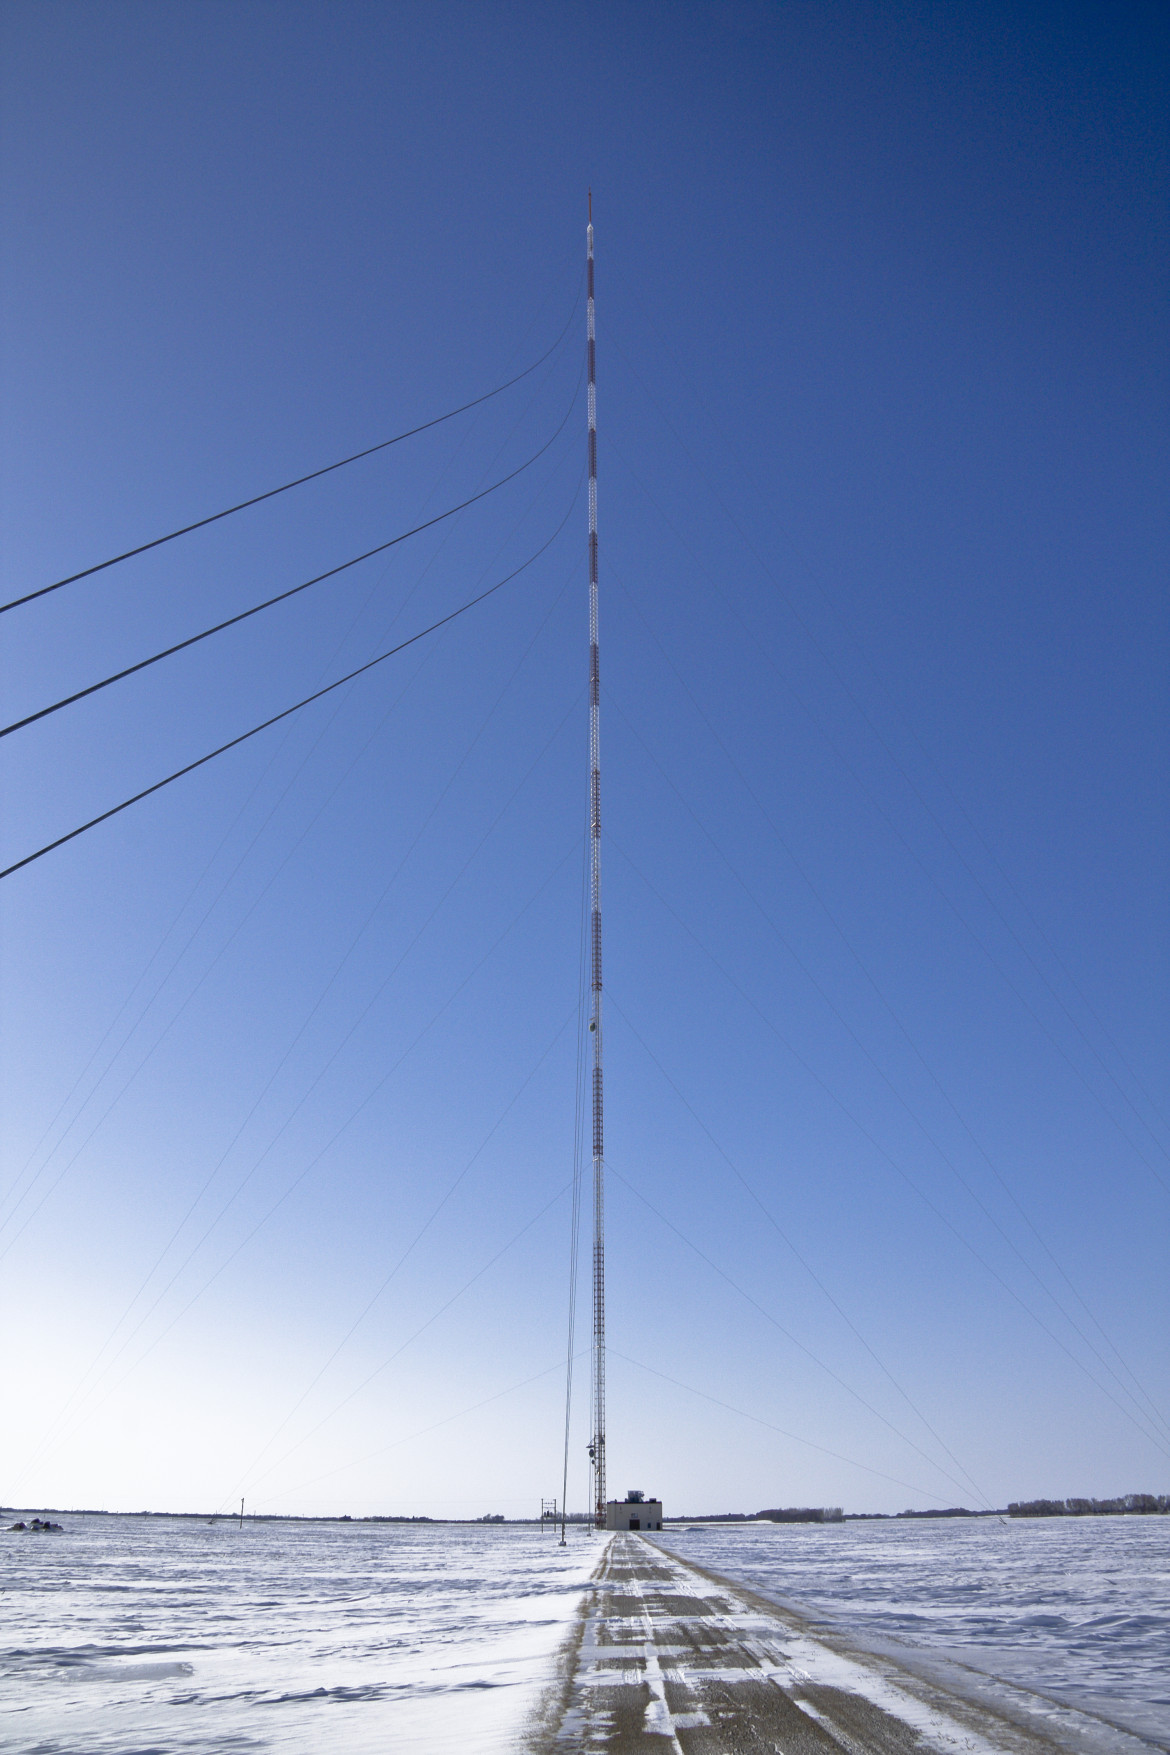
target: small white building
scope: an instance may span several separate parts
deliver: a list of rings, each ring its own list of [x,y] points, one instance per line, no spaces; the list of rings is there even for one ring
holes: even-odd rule
[[[662,1502],[654,1499],[647,1500],[641,1491],[630,1490],[624,1501],[613,1500],[608,1502],[606,1508],[606,1530],[633,1531],[661,1530],[663,1514]]]

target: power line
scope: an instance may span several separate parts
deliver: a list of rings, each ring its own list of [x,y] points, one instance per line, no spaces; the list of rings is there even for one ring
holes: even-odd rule
[[[477,1271],[353,1389],[260,1475],[253,1478],[256,1484],[266,1480],[291,1456],[365,1389],[442,1316],[552,1210],[570,1189],[570,1184],[565,1184],[557,1190],[549,1201],[534,1215]]]
[[[569,1024],[579,1012],[579,1002],[573,1007],[473,1154],[436,1204],[388,1273],[284,1419],[240,1478],[240,1485],[246,1486],[255,1475],[256,1468],[334,1362],[463,1182],[559,1042]]]
[[[739,1408],[616,1350],[609,1347],[609,1352],[615,1357],[668,1383],[715,1405],[831,1458],[917,1493],[941,1505],[945,1502],[936,1494],[878,1470],[856,1459],[845,1456],[763,1418]]]
[[[1117,1057],[1152,1110],[1164,1124],[1170,1125],[1165,1114],[1148,1091],[1073,975],[998,858],[993,849],[948,781],[946,776],[922,741],[895,694],[880,673],[868,649],[857,641],[846,618],[843,623],[846,634],[895,711],[901,719],[928,766],[935,775],[990,859],[992,863],[1054,959],[1057,967],[1064,975]],[[875,726],[859,700],[852,693],[840,672],[816,640],[809,625],[799,613],[792,599],[783,589],[773,575],[767,574],[774,584],[779,588],[789,609],[841,685],[919,801],[964,865],[967,863],[930,806],[920,792],[911,777]],[[768,496],[736,448],[723,430],[709,406],[698,399],[708,423],[718,433],[734,461],[739,478],[749,482],[759,496],[761,505],[768,510]],[[1104,1065],[1103,1059],[1091,1043],[1064,1003],[995,903],[987,896],[988,901],[1033,965],[1055,999],[1096,1057]],[[807,555],[796,548],[795,553],[806,574],[820,592],[825,602],[836,615],[840,616],[840,607],[820,570],[810,562]],[[689,459],[690,453],[680,434],[661,408],[617,341],[615,345],[655,411]],[[664,347],[669,346],[654,320],[652,311],[643,304],[642,311]],[[743,532],[716,494],[716,499],[734,527],[742,538]],[[1131,1102],[1135,1111],[1153,1137],[1157,1138]],[[968,865],[968,871],[978,886],[984,888]],[[690,395],[695,396],[693,384],[689,386]]]
[[[836,1018],[892,1095],[933,1148],[972,1201],[1082,1341],[1130,1400],[1134,1401],[1145,1420],[1151,1417],[1110,1362],[1090,1339],[997,1219],[879,1062],[870,1051],[820,982],[789,941],[701,819],[684,797],[643,739],[623,713],[623,717],[633,734],[688,813],[711,844],[720,859],[754,905],[782,945]],[[660,902],[689,933],[685,924],[629,857],[623,853],[629,864]],[[753,1008],[760,1010],[696,936],[700,945]],[[1142,1394],[1153,1408],[1154,1424],[1166,1428],[1166,1420],[1143,1389]]]
[[[352,680],[461,616],[495,593],[529,567],[543,554],[564,528],[576,502],[577,495],[561,523],[542,547],[511,573],[449,614],[389,650],[213,750],[13,864],[0,871],[0,881],[47,854],[228,751]]]
[[[442,522],[493,493],[524,472],[546,452],[563,430],[576,399],[576,391],[572,402],[557,430],[527,461],[494,483],[459,504],[315,577],[255,605],[159,652],[0,729],[0,737],[6,736],[89,696],[294,596]]]
[[[434,1431],[550,1375],[560,1367],[557,1363],[537,1373],[453,1414],[381,1447],[376,1451],[355,1459],[301,1483],[286,1492],[258,1502],[262,1504],[276,1503],[309,1486],[384,1455],[391,1449]]]
[[[194,1211],[196,1206],[225,1162],[228,1156],[242,1135],[244,1130],[255,1114],[265,1096],[278,1075],[283,1068],[296,1045],[307,1028],[313,1017],[322,1004],[330,988],[338,978],[347,961],[354,953],[363,935],[367,931],[377,912],[384,902],[394,884],[404,868],[407,861],[419,843],[423,834],[433,819],[444,799],[469,758],[471,753],[503,699],[525,660],[532,650],[537,640],[564,596],[568,586],[568,579],[565,584],[546,612],[539,626],[522,655],[520,660],[497,697],[496,700],[472,741],[449,778],[438,798],[416,833],[413,840],[400,861],[395,871],[385,885],[373,907],[366,916],[364,921],[350,941],[349,946],[341,960],[335,967],[332,975],[320,991],[314,1004],[302,1022],[295,1036],[289,1044],[260,1095],[256,1100],[245,1119],[240,1125],[235,1135],[204,1184],[199,1194],[161,1254],[157,1259],[139,1290],[131,1302],[126,1311],[100,1349],[96,1359],[84,1375],[87,1376],[113,1339],[117,1331],[129,1315],[134,1305],[145,1291],[150,1280],[176,1240],[183,1227]],[[271,884],[295,851],[295,846],[286,856],[280,867],[272,875],[258,897],[254,900],[245,916],[237,925],[229,939],[220,948],[212,962],[204,972],[199,981],[187,996],[178,1010],[164,1029],[163,1034],[148,1051],[112,1101],[68,1162],[58,1175],[33,1212],[26,1216],[25,1221],[20,1230],[0,1251],[0,1260],[4,1257],[35,1218],[47,1199],[49,1198],[89,1144],[98,1130],[109,1116],[113,1109],[156,1049],[161,1041],[173,1026],[182,1012],[206,979],[224,951],[234,938],[264,895]],[[485,843],[486,835],[477,845],[464,863],[453,882],[439,899],[431,914],[415,936],[408,947],[408,951],[414,948],[422,934],[433,919],[454,886],[454,882],[458,882],[476,855]],[[10,1224],[19,1208],[28,1197],[40,1176],[48,1166],[54,1153],[50,1153],[40,1168],[35,1174],[9,1212],[0,1222],[0,1233]],[[501,819],[503,814],[510,806],[530,776],[531,768],[510,796],[501,810],[493,820],[488,830],[488,836],[492,833]],[[301,1100],[302,1104],[315,1088],[340,1049],[340,1047],[322,1069],[314,1083],[305,1091]],[[271,1150],[280,1136],[279,1132],[273,1139],[266,1150]],[[286,1119],[285,1128],[297,1111],[295,1108]],[[380,988],[375,998],[379,997],[386,987],[385,981]],[[387,983],[401,964],[401,958],[399,963],[387,978]],[[352,771],[352,767],[359,759],[363,751],[359,751],[349,771]],[[301,841],[310,830],[307,829],[302,832]],[[315,824],[321,813],[319,810],[316,818],[312,819]],[[543,749],[537,759],[539,761],[544,753]],[[392,706],[386,713],[394,711]],[[259,1159],[253,1169],[258,1168]],[[326,807],[322,804],[321,811]],[[344,1047],[344,1042],[339,1046]],[[299,839],[296,845],[300,845]],[[366,1016],[363,1011],[362,1017]],[[377,734],[372,733],[371,737]],[[297,1109],[302,1105],[298,1104]],[[348,1035],[345,1040],[348,1041]]]
[[[297,1103],[288,1115],[275,1136],[270,1141],[264,1152],[254,1163],[244,1180],[249,1180],[267,1155],[273,1148],[296,1114],[312,1094],[325,1075],[329,1068],[355,1032],[370,1010],[382,995],[390,982],[406,958],[418,943],[422,936],[436,917],[457,884],[466,872],[474,859],[498,826],[504,815],[518,796],[529,779],[559,733],[568,720],[575,708],[576,703],[574,703],[563,718],[554,729],[533,762],[496,815],[479,841],[469,854],[445,891],[439,896],[427,918],[416,932],[400,958],[383,981],[358,1018],[352,1025],[340,1044],[334,1049],[333,1053],[318,1072],[316,1077],[313,1081],[303,1092]],[[466,752],[447,783],[443,793],[416,834],[414,839],[404,855],[397,868],[385,885],[379,897],[354,936],[352,937],[348,948],[341,960],[337,965],[325,986],[320,992],[316,1001],[308,1014],[303,1021],[296,1035],[290,1043],[260,1096],[256,1101],[245,1120],[240,1126],[232,1140],[220,1158],[200,1192],[196,1204],[219,1171],[242,1134],[245,1128],[258,1108],[260,1103],[278,1074],[282,1069],[293,1049],[321,1004],[333,983],[338,977],[343,967],[355,950],[362,937],[370,925],[376,913],[383,903],[404,867],[407,860],[420,840],[422,834],[434,815],[442,798],[450,788],[475,744],[488,722],[486,719],[472,744]],[[33,1221],[43,1206],[75,1163],[82,1152],[92,1139],[97,1130],[108,1116],[114,1106],[119,1100],[148,1059],[158,1045],[157,1041],[123,1086],[121,1090],[99,1120],[73,1156],[60,1172],[55,1180],[43,1196],[37,1207],[27,1216],[19,1232],[14,1235],[0,1252],[0,1260],[14,1247],[19,1238]],[[42,1165],[41,1170],[25,1190],[17,1204],[0,1224],[0,1230],[7,1226],[13,1218],[18,1207],[28,1195],[33,1185],[46,1166]],[[167,1026],[168,1032],[186,1005],[210,972],[209,968],[204,973],[196,987],[180,1007],[180,1013],[176,1013]],[[541,630],[548,620],[567,587],[567,580],[566,585],[548,612],[527,650],[530,651]],[[488,717],[490,719],[492,713],[494,713],[516,673],[514,670],[512,677],[501,692]],[[125,1314],[129,1315],[129,1310],[137,1300],[156,1269],[152,1268],[151,1272]],[[218,1223],[226,1211],[226,1207],[221,1209],[219,1216],[214,1223]],[[232,1197],[233,1202],[243,1186],[242,1182]],[[196,1248],[200,1247],[209,1232],[205,1232],[204,1237]],[[105,1349],[107,1341],[99,1351],[98,1358]],[[155,1267],[161,1264],[161,1255],[156,1262]],[[169,1290],[170,1284],[174,1284],[173,1279],[163,1291]],[[172,1244],[179,1233],[176,1232],[171,1240]],[[187,1214],[188,1218],[195,1208],[193,1206]],[[120,1327],[124,1316],[115,1327]],[[222,951],[225,947],[221,947],[221,952],[217,954],[217,960]],[[187,1262],[192,1258],[188,1255]],[[256,907],[256,901],[251,906]],[[108,1339],[113,1339],[113,1333]],[[187,1223],[185,1217],[183,1224]],[[236,932],[240,929],[237,925]],[[170,1244],[166,1247],[169,1251]],[[152,1309],[157,1307],[157,1299],[156,1304]],[[182,1230],[182,1224],[178,1229]],[[188,1264],[184,1262],[184,1267]]]
[[[760,552],[712,486],[711,491],[717,504],[752,556],[766,578],[780,594],[790,613],[858,713],[948,847],[966,872],[990,908],[1014,941],[1076,1033],[1102,1068],[1107,1078],[1116,1088],[1122,1099],[1154,1142],[1155,1148],[1165,1156],[1167,1148],[1140,1110],[1074,1015],[1054,987],[1041,967],[960,849],[908,771],[900,761],[843,675],[816,637],[812,629]],[[1127,1132],[1069,1054],[1046,1027],[1009,975],[1005,972],[956,904],[933,876],[927,871],[924,862],[895,827],[868,787],[855,772],[851,765],[805,703],[793,690],[795,697],[847,769],[862,787],[891,831],[921,867],[944,900],[961,921],[1012,990],[1024,1008],[1096,1099],[1122,1135],[1164,1190],[1170,1191],[1170,1184]],[[631,478],[685,548],[690,546],[634,471],[627,466]],[[626,359],[626,364],[642,387],[655,410],[690,461],[694,463],[691,453],[672,424],[658,407],[633,366]],[[1123,1066],[1133,1074],[1111,1038],[1106,1036]],[[737,618],[751,638],[752,632],[739,614],[725,597]],[[1136,1077],[1135,1082],[1159,1115],[1158,1111]],[[626,355],[618,346],[624,360]]]
[[[908,1173],[899,1160],[895,1158],[750,996],[645,878],[641,872],[637,873],[661,902],[715,964],[787,1050],[876,1151],[988,1273],[1147,1440],[1155,1444],[1164,1454],[1170,1455],[1165,1442],[1157,1433],[1151,1433],[1128,1407],[1122,1404],[997,1270]],[[689,1102],[620,1006],[616,1007],[624,1021],[692,1115],[726,1159],[725,1155]],[[1119,1386],[1133,1400],[1132,1392],[1123,1385]]]
[[[1158,1424],[1165,1428],[1166,1420],[1046,1241],[939,1078],[792,847],[701,706],[633,594],[614,573],[616,579],[697,714],[882,1005],[994,1177],[1062,1279],[1144,1399]],[[1091,1351],[1120,1384],[1123,1380],[1056,1298],[1047,1285],[998,1224],[867,1049],[785,935],[777,927],[691,807],[643,742],[644,747],[680,800],[801,969],[893,1093],[941,1155],[960,1182]],[[622,854],[663,905],[670,908],[626,853]]]
[[[319,993],[317,998],[309,1012],[303,1020],[296,1034],[285,1050],[260,1094],[256,1099],[244,1120],[240,1125],[233,1138],[208,1176],[187,1211],[160,1254],[120,1319],[116,1324],[76,1387],[66,1403],[56,1418],[58,1425],[65,1416],[72,1404],[82,1392],[86,1380],[96,1368],[102,1356],[115,1338],[118,1331],[129,1317],[135,1305],[143,1295],[151,1280],[174,1244],[214,1179],[222,1168],[232,1150],[242,1136],[245,1129],[256,1113],[265,1097],[279,1074],[283,1069],[297,1044],[300,1040],[312,1019],[322,1004],[329,990],[337,979],[345,965],[356,949],[358,944],[404,868],[407,861],[417,846],[424,832],[431,822],[467,761],[476,744],[485,731],[488,724],[503,700],[505,695],[526,659],[531,652],[548,621],[563,598],[568,586],[567,579],[559,595],[550,606],[512,673],[498,695],[486,718],[483,722],[449,778],[438,798],[416,833],[413,840],[402,857],[395,871],[382,890],[380,895],[355,935],[351,939],[348,947],[341,960],[335,967],[333,973]],[[404,954],[394,966],[379,988],[371,1004],[375,1003],[385,991],[387,985],[397,972],[405,958],[414,948],[437,914],[458,881],[464,874],[478,853],[486,842],[487,837],[493,832],[531,774],[531,768],[521,781],[519,787],[514,790],[500,811],[493,820],[485,836],[480,840],[456,875],[452,883],[439,899],[431,914],[419,929],[408,945]],[[357,1021],[320,1070],[313,1082],[305,1091],[300,1101],[287,1117],[278,1133],[273,1136],[261,1157],[256,1160],[244,1180],[247,1181],[259,1166],[285,1130],[299,1109],[316,1088],[326,1072],[343,1049],[360,1023],[364,1020],[370,1008],[368,1005],[360,1015]],[[164,1295],[168,1292],[178,1276],[174,1275],[168,1284],[147,1313],[148,1318],[156,1308]],[[196,1249],[189,1254],[179,1270],[180,1272],[188,1265],[194,1254],[210,1234],[213,1225],[205,1232]],[[215,1223],[226,1213],[227,1205],[221,1207]],[[244,1185],[242,1182],[231,1198],[233,1202]],[[134,1335],[130,1335],[119,1351],[119,1356]],[[479,1150],[484,1150],[492,1135],[489,1135]],[[541,760],[545,751],[543,748],[537,760]],[[537,1069],[535,1067],[529,1077],[529,1082]],[[513,1100],[513,1104],[517,1100],[521,1092],[517,1092],[516,1096]],[[496,1126],[501,1125],[504,1118],[503,1114]],[[466,1168],[470,1170],[473,1158]],[[0,1256],[8,1252],[0,1250]],[[76,1161],[77,1153],[71,1163]],[[389,1280],[383,1283],[383,1289]],[[133,1333],[138,1332],[137,1327]],[[141,1321],[138,1326],[143,1326]],[[504,1115],[509,1111],[505,1110]],[[454,1191],[454,1186],[450,1192]]]
[[[980,1497],[984,1497],[982,1490],[959,1458],[948,1445],[850,1317],[764,1201],[758,1192],[710,1129],[624,1011],[618,1006],[618,1010],[628,1028],[710,1143],[799,1264],[933,1439],[967,1478],[971,1486]],[[629,862],[653,893],[657,895],[637,867]],[[649,1206],[643,1195],[627,1183],[635,1194]],[[716,960],[715,965],[730,980],[727,971]],[[744,999],[749,997],[733,982]],[[669,1226],[670,1221],[659,1215]]]
[[[580,295],[579,287],[572,311],[558,338],[544,354],[523,371],[492,390],[456,408],[395,436],[293,480],[182,527],[1,605],[1,614],[216,522],[406,440],[496,397],[532,373],[559,348],[575,317]]]
[[[340,703],[335,707],[333,715],[319,732],[308,752],[303,757],[292,779],[287,782],[278,800],[271,808],[267,817],[253,838],[249,846],[237,861],[233,871],[221,886],[215,898],[205,911],[200,921],[188,938],[178,956],[160,982],[155,988],[153,994],[139,1013],[136,1022],[131,1025],[129,1032],[123,1036],[121,1045],[115,1052],[113,1058],[107,1062],[105,1069],[99,1074],[96,1082],[91,1088],[87,1097],[83,1099],[81,1105],[74,1115],[73,1120],[68,1123],[64,1131],[59,1137],[55,1145],[51,1147],[47,1157],[41,1167],[34,1175],[33,1182],[37,1180],[49,1161],[56,1153],[68,1133],[76,1123],[82,1112],[95,1094],[99,1086],[111,1070],[116,1060],[128,1043],[131,1037],[162,990],[176,970],[180,962],[209,918],[211,913],[222,899],[227,889],[256,845],[259,838],[267,826],[272,820],[277,810],[294,786],[298,777],[334,722],[338,713],[342,712],[342,704]],[[98,1048],[91,1057],[82,1073],[75,1082],[69,1094],[54,1116],[53,1120],[45,1130],[33,1151],[3,1197],[4,1202],[10,1199],[49,1135],[57,1121],[64,1111],[75,1092],[79,1089],[83,1080],[118,1020],[116,1018],[105,1034]],[[401,618],[415,593],[441,554],[455,526],[449,523],[446,534],[431,557],[422,568],[413,585],[378,638],[373,643],[376,648],[383,644],[393,633],[395,625]],[[232,831],[230,829],[221,842],[220,847],[205,868],[203,874],[197,881],[186,902],[160,944],[120,1009],[118,1015],[119,1019],[130,1003],[138,987],[146,977],[170,935],[179,922],[188,905],[193,899],[204,879],[210,871],[218,855],[226,845]],[[323,664],[318,681],[329,674],[334,662],[340,655],[349,637],[357,626],[364,611],[369,605],[386,576],[386,567],[385,565],[367,594],[364,604],[351,621],[348,629],[335,646],[331,659]],[[514,524],[509,534],[493,554],[490,561],[484,567],[475,582],[478,587],[490,571],[494,570],[495,563],[499,559],[511,538],[516,534],[527,518],[530,512],[535,509],[541,494],[539,490],[536,496],[525,511]],[[518,418],[497,449],[483,475],[489,474],[514,436],[520,424],[532,407],[532,403],[542,386],[538,386],[529,402],[521,412]],[[430,660],[424,656],[422,664],[388,708],[379,722],[379,726],[384,725],[387,717],[395,711],[425,666]],[[204,973],[196,987],[190,991],[179,1011],[173,1015],[170,1022],[163,1031],[164,1036],[177,1020],[181,1012],[210,972],[210,968],[231,942],[230,937],[220,948],[213,963]],[[440,473],[438,479],[434,484],[424,503],[424,507],[434,496],[440,484],[444,480],[452,465],[453,460],[449,460]],[[266,891],[292,854],[295,848],[285,855],[285,861],[269,878],[264,890],[253,902],[248,912],[250,914]],[[353,758],[346,772],[347,776],[351,773],[369,745],[369,738]],[[542,629],[560,601],[559,596],[550,607],[541,626]],[[246,814],[247,803],[237,815],[233,828],[237,826]],[[469,435],[465,435],[456,448],[455,456],[466,442]],[[163,1038],[159,1037],[145,1058],[149,1058]],[[236,927],[234,932],[238,932],[248,917],[247,913]],[[436,643],[429,650],[432,656],[440,649]],[[136,1073],[131,1075],[132,1080],[145,1063],[145,1059],[139,1063]],[[122,1087],[120,1095],[124,1095],[130,1081]],[[107,1108],[103,1120],[109,1115],[111,1108]],[[0,1229],[7,1223],[6,1219],[0,1222]],[[93,1138],[93,1129],[85,1142]],[[292,734],[293,729],[289,728],[286,737]],[[371,739],[375,736],[377,732],[369,734]],[[338,781],[337,786],[341,785],[344,781]],[[276,760],[278,756],[273,756],[272,761]],[[254,787],[252,797],[257,791]],[[476,423],[472,423],[472,432]],[[562,587],[562,596],[566,587]],[[302,838],[307,831],[303,831]],[[582,472],[582,481],[585,473]],[[72,1161],[77,1161],[75,1156]],[[258,788],[261,782],[257,782]],[[296,845],[300,844],[299,839]]]
[[[26,1469],[26,1474],[37,1465],[48,1447],[59,1448],[60,1444],[66,1441],[90,1419],[97,1410],[97,1406],[105,1405],[112,1394],[116,1393],[148,1356],[183,1318],[187,1312],[204,1294],[226,1269],[243,1251],[265,1225],[321,1162],[347,1130],[357,1119],[385,1086],[406,1060],[448,1009],[500,947],[527,911],[555,878],[571,856],[572,848],[557,863],[528,898],[518,912],[500,934],[474,967],[455,988],[394,1062],[377,1081],[374,1086],[335,1131],[309,1162],[286,1188],[276,1201],[252,1228],[231,1253],[226,1257],[182,1307],[166,1327],[154,1338],[117,1383],[104,1394],[100,1403],[82,1412],[71,1430],[63,1434],[52,1431],[43,1439],[40,1447],[32,1456]],[[369,1012],[409,952],[430,923],[429,919],[415,936],[411,944],[382,984],[378,991],[364,1009],[361,1015],[326,1064],[331,1065],[355,1031],[360,1023]],[[248,1172],[244,1179],[213,1221],[195,1248],[181,1265],[179,1272],[183,1271],[212,1230],[217,1226],[231,1204],[235,1201],[245,1184],[251,1177],[271,1148],[273,1141]],[[129,1344],[175,1282],[176,1274],[165,1288],[131,1334],[123,1343],[119,1351],[103,1370],[108,1373]],[[575,700],[569,711],[559,723],[525,777],[525,781],[529,777],[567,721],[578,704]],[[102,1386],[100,1381],[93,1385],[88,1393],[93,1396]],[[466,862],[459,875],[460,877],[474,857],[474,852]],[[443,899],[429,917],[433,919]],[[448,890],[447,895],[458,880],[458,875]],[[516,1242],[519,1236],[524,1235],[523,1230],[511,1241]],[[519,786],[512,795],[513,799],[518,795]],[[58,1417],[58,1423],[64,1416],[64,1409]],[[325,1068],[314,1083],[319,1083]],[[392,1361],[386,1360],[379,1370]],[[301,1107],[303,1097],[296,1107]],[[553,1200],[561,1198],[559,1194]],[[505,812],[509,805],[504,805]],[[66,1410],[70,1404],[66,1402]]]
[[[920,1446],[869,1402],[828,1364],[801,1341],[645,1196],[610,1160],[606,1166],[639,1201],[738,1294],[742,1297],[797,1349],[828,1375],[842,1389],[962,1492],[973,1489],[987,1509],[991,1509],[991,1502],[959,1461],[948,1451],[967,1480],[966,1485]]]

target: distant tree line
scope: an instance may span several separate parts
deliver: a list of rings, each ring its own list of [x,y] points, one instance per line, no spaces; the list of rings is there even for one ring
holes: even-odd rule
[[[375,1523],[429,1523],[434,1521],[431,1517],[423,1515],[389,1514],[373,1514],[359,1520],[364,1522]]]
[[[1003,1510],[977,1510],[957,1506],[924,1510],[909,1509],[896,1513],[844,1513],[840,1507],[805,1507],[771,1508],[751,1513],[747,1512],[694,1515],[668,1520],[672,1522],[733,1522],[766,1521],[789,1524],[820,1524],[872,1520],[1004,1516]],[[1170,1514],[1170,1495],[1130,1494],[1111,1499],[1073,1498],[1058,1500],[1041,1499],[1010,1503],[1006,1509],[1011,1517],[1084,1516],[1114,1514]]]
[[[1039,1499],[1031,1501],[1009,1503],[1008,1514],[1013,1517],[1037,1517],[1082,1516],[1113,1514],[1170,1514],[1170,1495],[1130,1494],[1116,1498],[1105,1499],[1087,1498],[1069,1498],[1062,1500]]]
[[[970,1517],[986,1515],[996,1515],[996,1513],[975,1511],[965,1507],[947,1507],[923,1510],[907,1509],[896,1514],[896,1518],[933,1518]]]
[[[800,1508],[774,1508],[762,1510],[754,1514],[756,1519],[782,1523],[830,1523],[843,1521],[843,1512],[841,1507],[823,1507],[819,1508],[804,1507]]]
[[[844,1521],[843,1510],[838,1507],[770,1508],[753,1513],[741,1512],[728,1512],[712,1514],[690,1514],[666,1520],[670,1522],[731,1522],[770,1521],[782,1523],[832,1523]]]

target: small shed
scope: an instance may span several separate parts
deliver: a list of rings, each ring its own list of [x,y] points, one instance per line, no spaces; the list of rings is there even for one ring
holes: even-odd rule
[[[606,1530],[643,1531],[661,1530],[663,1514],[662,1502],[655,1499],[647,1499],[640,1490],[630,1490],[624,1501],[610,1500],[606,1507]]]

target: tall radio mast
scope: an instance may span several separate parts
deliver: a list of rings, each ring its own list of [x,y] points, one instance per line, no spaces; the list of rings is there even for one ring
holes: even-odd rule
[[[593,1169],[593,1357],[592,1398],[593,1428],[590,1446],[593,1473],[595,1525],[606,1527],[604,1172],[602,1013],[602,986],[600,757],[599,744],[598,541],[597,530],[595,332],[593,235],[590,191],[587,236],[588,472],[590,671],[590,779],[591,1031],[593,1043],[592,1098]]]

